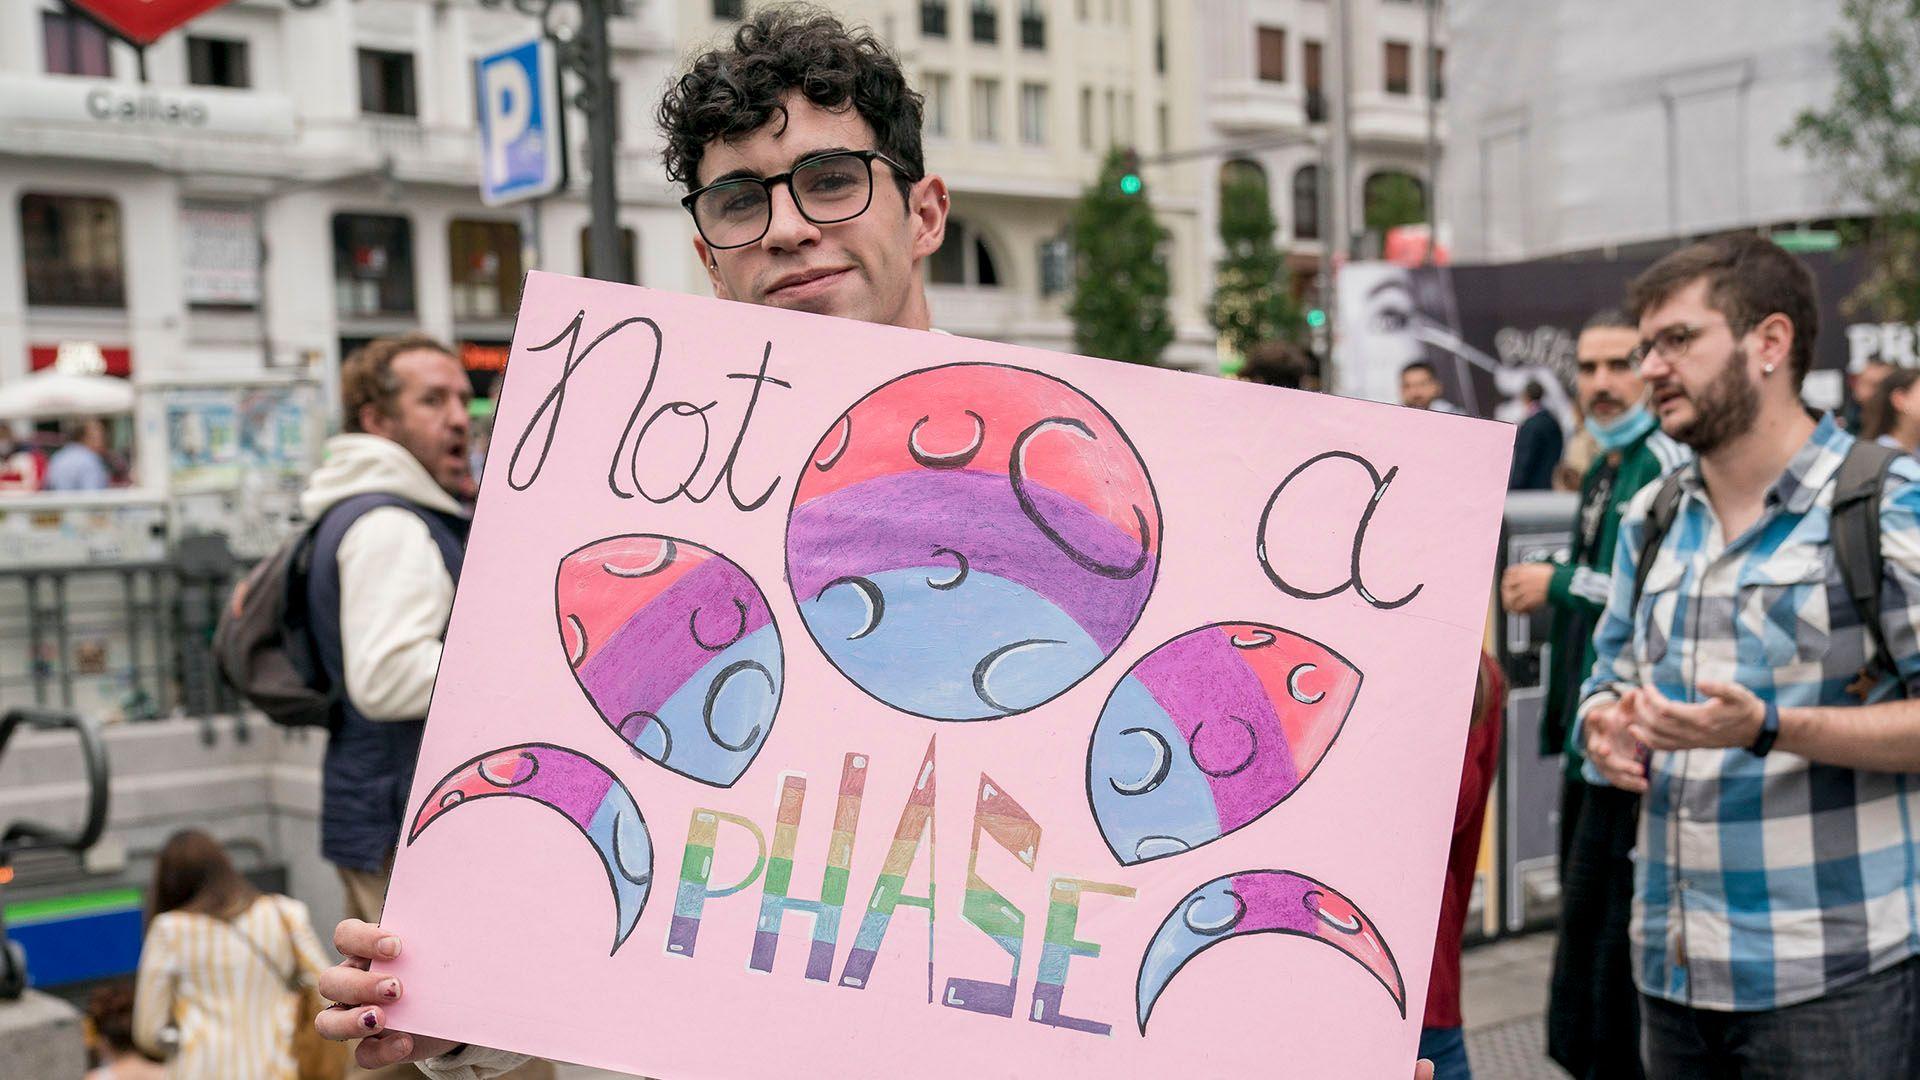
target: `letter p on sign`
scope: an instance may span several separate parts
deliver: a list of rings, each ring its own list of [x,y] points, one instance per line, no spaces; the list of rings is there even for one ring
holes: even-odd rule
[[[565,184],[564,144],[560,128],[561,108],[552,45],[538,38],[479,57],[475,63],[481,171],[480,184],[482,201],[488,205],[499,205],[548,194]]]

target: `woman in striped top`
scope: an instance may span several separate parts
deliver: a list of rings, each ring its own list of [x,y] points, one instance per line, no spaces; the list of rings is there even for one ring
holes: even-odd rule
[[[295,1024],[310,1020],[295,1015],[299,995],[291,984],[327,966],[304,904],[285,896],[263,895],[236,871],[220,843],[198,829],[175,833],[160,853],[151,896],[152,916],[139,964],[133,1035],[141,1049],[169,1059],[170,1075],[201,1080],[294,1080],[297,1071],[290,1049]]]

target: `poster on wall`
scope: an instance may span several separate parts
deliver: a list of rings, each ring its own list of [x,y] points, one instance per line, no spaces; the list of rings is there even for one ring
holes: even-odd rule
[[[223,532],[236,552],[252,558],[273,549],[298,520],[298,496],[317,458],[318,433],[317,390],[309,383],[171,387],[162,391],[175,531]]]
[[[1353,262],[1340,268],[1337,284],[1336,391],[1374,401],[1399,401],[1399,377],[1406,364],[1423,361],[1433,366],[1445,401],[1467,414],[1518,423],[1528,414],[1522,395],[1530,382],[1541,386],[1544,406],[1570,429],[1576,343],[1582,326],[1599,310],[1623,306],[1625,285],[1653,262],[1646,258],[1612,260],[1571,258],[1473,266],[1405,266],[1384,262]],[[1814,368],[1803,391],[1810,404],[1826,409],[1839,405],[1843,375],[1874,358],[1905,366],[1920,364],[1920,326],[1874,321],[1845,302],[1862,280],[1862,261],[1848,252],[1800,254],[1815,278],[1820,304]]]
[[[655,1076],[1108,1076],[1264,1074],[1283,1058],[1301,1075],[1403,1076],[1415,1057],[1511,447],[1511,429],[1483,421],[534,272],[529,280],[383,920],[406,940],[392,1027]]]

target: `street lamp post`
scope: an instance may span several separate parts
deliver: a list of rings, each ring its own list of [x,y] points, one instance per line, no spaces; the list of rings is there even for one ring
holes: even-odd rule
[[[507,7],[540,21],[542,35],[553,42],[561,66],[579,78],[580,90],[571,100],[585,118],[589,173],[589,209],[588,276],[613,281],[622,277],[622,256],[619,227],[614,125],[616,121],[608,17],[628,14],[630,0],[478,0],[482,6],[491,9]],[[297,8],[315,8],[327,0],[289,0]]]

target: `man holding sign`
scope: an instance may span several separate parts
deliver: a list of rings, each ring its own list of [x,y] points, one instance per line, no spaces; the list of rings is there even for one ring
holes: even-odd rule
[[[716,297],[784,310],[841,317],[826,348],[797,331],[809,320],[781,322],[789,382],[767,375],[777,318],[757,313],[752,352],[759,374],[733,373],[753,388],[726,464],[702,494],[692,477],[650,492],[637,464],[654,420],[694,424],[700,463],[713,446],[707,416],[717,402],[658,404],[644,425],[652,377],[616,446],[606,485],[621,499],[643,494],[653,507],[615,503],[576,467],[589,439],[555,433],[569,381],[600,342],[643,324],[609,349],[654,373],[694,300],[653,295],[647,307],[658,319],[630,312],[584,348],[587,293],[625,287],[569,282],[564,304],[528,302],[516,344],[522,382],[555,373],[559,381],[531,416],[524,389],[502,396],[513,425],[528,424],[512,457],[489,476],[490,505],[519,499],[529,515],[579,516],[581,529],[632,526],[636,506],[650,529],[680,521],[730,531],[770,575],[778,547],[805,631],[824,654],[788,667],[774,633],[769,604],[742,566],[692,541],[653,534],[613,536],[573,549],[551,592],[536,598],[554,620],[576,684],[560,688],[556,653],[497,686],[480,652],[517,645],[512,632],[466,640],[470,676],[444,678],[438,710],[517,711],[508,697],[544,710],[550,694],[581,690],[633,754],[678,775],[647,789],[647,816],[688,821],[683,858],[657,859],[635,798],[614,771],[568,748],[535,741],[479,754],[423,788],[408,840],[462,804],[505,793],[546,803],[594,843],[613,889],[618,928],[612,951],[631,976],[640,1021],[584,1014],[622,1007],[614,985],[599,986],[599,967],[513,985],[504,992],[528,1009],[468,996],[475,955],[404,970],[419,974],[403,1024],[535,1047],[546,1036],[603,1039],[601,1058],[621,1060],[636,1045],[663,1051],[631,1063],[655,1071],[740,1075],[753,1053],[815,1074],[890,1071],[939,1076],[976,1055],[973,1071],[998,1042],[1084,1065],[1066,1040],[1087,1040],[1112,1061],[1138,1050],[1167,1059],[1187,1054],[1180,1023],[1194,1023],[1194,998],[1161,1008],[1158,1042],[1145,1042],[1150,1012],[1174,976],[1213,944],[1258,933],[1316,940],[1331,946],[1365,987],[1371,1023],[1401,1025],[1410,988],[1373,917],[1341,892],[1301,871],[1258,866],[1202,882],[1223,848],[1189,860],[1193,850],[1251,825],[1312,774],[1355,706],[1360,669],[1319,640],[1237,617],[1188,630],[1135,662],[1102,707],[1076,685],[1120,648],[1145,605],[1159,565],[1162,505],[1126,432],[1066,380],[992,361],[1001,347],[952,339],[954,357],[976,360],[901,373],[918,337],[875,328],[932,329],[919,263],[940,248],[948,195],[941,180],[924,174],[918,101],[895,61],[868,32],[849,32],[828,15],[777,8],[747,20],[728,49],[706,54],[670,90],[660,110],[669,176],[687,185],[696,243]],[[1467,658],[1477,649],[1485,581],[1365,582],[1416,574],[1407,551],[1434,543],[1400,527],[1363,561],[1367,528],[1398,474],[1351,449],[1331,449],[1333,418],[1356,402],[1318,405],[1288,449],[1297,467],[1276,488],[1263,471],[1230,496],[1196,489],[1180,494],[1190,517],[1238,515],[1261,536],[1243,546],[1242,580],[1267,579],[1266,607],[1339,598],[1321,609],[1326,633],[1372,647],[1349,624],[1379,624],[1415,601],[1450,618],[1405,617],[1429,657]],[[520,1059],[474,1046],[387,1030],[388,1008],[402,997],[399,937],[363,921],[342,923],[335,945],[349,958],[324,976],[321,989],[337,1005],[316,1022],[332,1038],[362,1037],[362,1064],[420,1060],[430,1073],[465,1080],[495,1075]],[[1446,489],[1402,483],[1380,519],[1401,524],[1454,513],[1473,526],[1447,555],[1450,567],[1488,558],[1508,434],[1490,424],[1451,418],[1419,418],[1425,438],[1455,437],[1478,470]],[[781,476],[762,488],[758,467],[742,491],[734,471],[760,390],[784,394],[769,411],[809,393],[834,403],[830,428],[806,454],[785,539],[738,517],[766,505]],[[409,948],[445,958],[486,931],[443,889],[482,863],[449,843],[423,855],[456,860],[437,869],[415,857],[401,870],[415,873]],[[846,750],[819,897],[796,895],[794,840],[806,799],[807,776]],[[948,972],[1011,956],[1012,972],[992,979],[948,977],[937,995],[932,877],[966,859],[958,931],[942,941]],[[784,711],[772,848],[741,805],[760,794],[772,770],[762,765],[751,797],[730,790],[768,737],[783,686],[803,707]],[[973,805],[971,848],[933,846],[935,730],[954,733],[941,743],[941,769],[962,774],[961,799]],[[1465,696],[1471,669],[1436,661],[1417,676],[1410,667],[1367,675],[1373,699]],[[1345,496],[1351,514],[1344,542],[1330,546],[1268,544],[1265,535],[1287,536],[1290,517]],[[706,1039],[674,1011],[727,1004],[752,1010],[753,1036]],[[1329,815],[1325,838],[1336,862],[1349,846],[1334,835],[1348,829],[1370,837],[1373,817],[1393,810],[1354,792]],[[486,606],[510,592],[550,587],[527,573],[462,594],[461,630],[487,623]],[[667,940],[653,953],[623,948],[640,920],[656,868]],[[769,980],[787,917],[809,925],[805,974]],[[746,341],[735,328],[702,325],[694,351],[700,361],[673,374],[716,378],[711,359]],[[1451,807],[1450,778],[1411,754],[1384,763]],[[983,724],[1042,707],[1069,692],[1087,712],[1071,723]],[[848,863],[860,852],[885,852],[870,899],[848,904]],[[712,681],[655,679],[674,649],[721,672]],[[544,924],[536,934],[509,931],[532,948],[520,959],[543,964],[570,927]],[[1044,887],[1044,921],[995,889],[990,877]],[[882,370],[874,355],[893,351],[887,382],[841,412],[851,378]],[[862,800],[900,797],[898,827],[860,825]],[[1161,858],[1186,860],[1133,875],[1146,889],[1077,876],[1096,864],[1103,878]],[[760,840],[762,857],[738,884],[714,866]],[[1185,383],[1187,396],[1244,404],[1244,392],[1204,378]],[[578,392],[568,413],[608,419],[619,403]],[[925,521],[953,525],[955,547],[919,547]],[[711,590],[677,609],[670,601],[679,571]],[[942,517],[939,509],[903,514],[954,492],[986,492]],[[482,533],[477,561],[525,563]],[[546,343],[528,324],[572,314],[572,323]],[[1381,1045],[1327,1044],[1318,1053],[1380,1057]],[[841,515],[847,498],[881,488],[896,494]],[[962,657],[968,677],[935,679],[933,663]],[[1085,358],[1038,357],[1033,366],[1087,371]],[[765,874],[758,907],[729,900]],[[840,946],[841,912],[859,913],[857,937]],[[752,938],[746,966],[726,961],[725,947]],[[714,988],[714,980],[752,979],[745,998]],[[927,926],[886,935],[895,910]],[[903,1003],[930,1010],[923,1021],[892,1023]],[[1023,392],[976,391],[973,382],[1018,383]],[[921,647],[903,658],[879,644],[905,639]],[[941,562],[890,564],[913,532],[910,557]],[[606,363],[577,378],[619,381]],[[1067,997],[1068,969],[1093,972]],[[1050,766],[1085,754],[1086,773]],[[837,1007],[817,1012],[812,994],[830,992]],[[868,741],[917,756],[866,754]],[[1207,688],[1237,679],[1233,702]],[[925,969],[898,962],[925,945]],[[866,1017],[866,1040],[839,1035]],[[1191,602],[1199,590],[1167,589],[1174,602]],[[1030,1058],[1006,1057],[995,1068],[1018,1071]],[[917,858],[929,884],[906,884]],[[759,429],[818,421],[818,411]],[[920,414],[942,397],[941,424]],[[933,639],[958,626],[966,642]],[[1372,707],[1369,723],[1401,719]]]
[[[926,175],[921,140],[921,104],[892,56],[870,32],[846,30],[829,15],[786,15],[775,10],[749,19],[736,34],[732,50],[705,53],[669,91],[659,108],[668,176],[691,189],[684,201],[697,226],[696,248],[716,297],[921,330],[932,329],[921,262],[941,246],[950,201],[942,178]],[[397,957],[401,940],[371,923],[348,919],[335,932],[334,945],[349,960],[324,974],[320,991],[339,1005],[319,1015],[316,1026],[331,1039],[361,1039],[356,1057],[364,1067],[418,1060],[431,1075],[461,1079],[496,1075],[524,1060],[523,1056],[474,1047],[449,1055],[451,1042],[385,1030],[382,1006],[400,999],[400,982],[368,972],[371,961]]]
[[[1629,290],[1641,337],[1638,359],[1664,432],[1693,448],[1698,460],[1638,494],[1624,516],[1594,667],[1580,712],[1590,765],[1616,787],[1643,795],[1632,928],[1647,1073],[1654,1078],[1735,1075],[1912,1077],[1920,1067],[1920,937],[1916,937],[1916,815],[1920,807],[1920,587],[1920,466],[1811,416],[1800,400],[1818,317],[1811,274],[1778,246],[1750,234],[1697,243],[1654,264]]]

